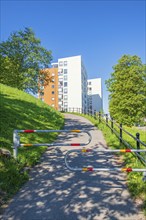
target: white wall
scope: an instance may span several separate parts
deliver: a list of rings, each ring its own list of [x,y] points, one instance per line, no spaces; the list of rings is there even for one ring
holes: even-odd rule
[[[92,109],[97,111],[101,111],[99,110],[103,109],[102,96],[102,89],[101,78],[95,78],[97,79],[92,79],[88,80],[88,88],[92,88],[91,92],[92,98]],[[91,85],[89,85],[89,82],[91,82]],[[89,95],[89,91],[88,89],[88,93]]]
[[[58,59],[58,63],[63,62],[63,64],[66,60],[67,64],[67,65],[59,68],[67,69],[67,74],[66,74],[68,78],[67,81],[68,84],[66,88],[68,89],[68,94],[67,92],[68,97],[68,101],[67,99],[68,104],[68,108],[82,108],[82,101],[81,84],[81,56],[73,56],[75,57],[70,57]]]
[[[68,98],[69,96],[68,103],[69,107],[80,108],[82,107],[82,101],[81,84],[81,56],[75,56],[77,57],[72,57],[68,59],[68,65],[69,63],[68,70],[68,86],[69,84],[68,91]]]

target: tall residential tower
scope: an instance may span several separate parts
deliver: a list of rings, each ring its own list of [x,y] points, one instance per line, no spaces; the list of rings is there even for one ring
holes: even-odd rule
[[[92,109],[99,110],[101,110],[102,106],[101,82],[101,79],[97,79],[89,80],[87,85],[87,72],[85,67],[81,56],[74,56],[72,57],[60,58],[57,63],[52,63],[52,67],[48,69],[52,77],[52,81],[49,85],[44,88],[43,96],[41,97],[44,102],[58,110],[67,109],[67,110],[76,109],[82,109],[82,111],[87,112],[90,106],[90,110],[91,108],[91,104],[93,104]],[[92,97],[91,99],[91,95],[92,93]]]

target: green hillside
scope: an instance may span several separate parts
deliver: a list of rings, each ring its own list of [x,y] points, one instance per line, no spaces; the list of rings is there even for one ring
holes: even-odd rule
[[[26,93],[16,89],[0,84],[0,91],[1,89],[0,98],[0,113],[1,121],[0,144],[0,148],[9,150],[13,154],[11,146],[13,145],[13,133],[14,129],[35,129],[39,130],[52,129],[61,129],[64,124],[64,120],[63,116],[52,108],[45,104],[40,100]],[[12,158],[10,159],[4,157],[0,154],[0,198],[5,198],[16,192],[19,188],[28,178],[27,172],[23,171],[25,166],[31,166],[35,164],[39,159],[42,154],[46,149],[43,145],[42,147],[19,148],[18,152],[18,159],[17,161]],[[21,143],[49,143],[55,140],[57,133],[40,133],[42,134],[35,133],[31,134],[21,133]],[[0,206],[4,202],[0,200]]]

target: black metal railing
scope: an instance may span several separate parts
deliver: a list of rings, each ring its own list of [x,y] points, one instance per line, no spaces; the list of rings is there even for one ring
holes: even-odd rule
[[[135,140],[136,148],[137,149],[139,150],[142,147],[140,146],[146,147],[146,143],[142,142],[140,139],[140,133],[137,132],[134,137],[131,133],[127,131],[123,128],[122,123],[118,124],[114,119],[107,114],[103,114],[100,112],[96,112],[98,111],[90,109],[74,108],[65,108],[60,110],[62,111],[60,112],[66,112],[82,114],[88,115],[92,117],[96,120],[99,122],[97,123],[102,123],[106,125],[111,131],[112,134],[115,134],[118,139],[119,139],[120,143],[131,149],[133,149],[133,147],[128,141],[123,138],[124,134],[126,134],[134,140]],[[144,153],[136,152],[134,153],[139,160],[145,164],[146,164],[146,156]]]

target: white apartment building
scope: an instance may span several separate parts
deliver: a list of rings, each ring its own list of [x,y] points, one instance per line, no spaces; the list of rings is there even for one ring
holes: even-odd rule
[[[87,109],[87,73],[81,57],[82,56],[72,56],[74,57],[70,57],[62,58],[58,59],[58,106],[59,110],[62,109],[72,109],[79,108],[84,110],[85,112]]]
[[[77,111],[82,109],[83,112],[87,112],[92,110],[100,111],[102,108],[102,98],[101,79],[99,78],[95,79],[87,80],[87,73],[81,56],[79,55],[80,56],[67,57],[58,59],[58,62],[54,63],[52,63],[52,67],[48,69],[45,70],[50,72],[52,78],[53,76],[52,81],[48,86],[44,88],[43,94],[44,94],[42,98],[43,98],[44,102],[58,110],[68,109],[66,110],[71,111]]]
[[[88,82],[88,108],[91,112],[92,111],[96,110],[98,112],[102,110],[103,110],[102,92],[101,78],[97,78],[93,79],[89,79]]]

